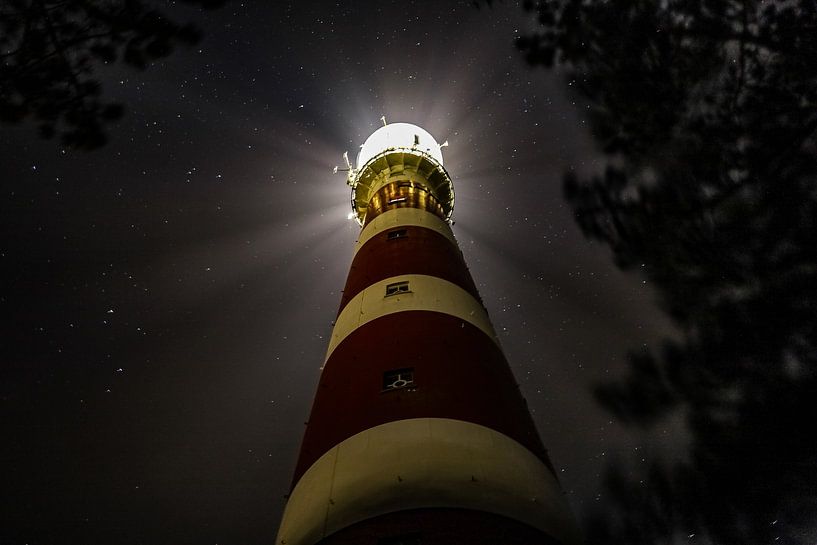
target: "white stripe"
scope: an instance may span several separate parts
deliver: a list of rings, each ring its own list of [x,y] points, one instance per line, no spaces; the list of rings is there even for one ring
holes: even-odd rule
[[[479,328],[495,342],[499,343],[486,311],[480,302],[470,293],[452,282],[429,275],[407,274],[388,278],[371,285],[354,296],[342,310],[335,323],[326,356],[327,360],[337,345],[360,326],[383,316],[399,312],[414,310],[425,310],[443,313],[454,316]],[[386,296],[387,285],[408,280],[410,292]]]
[[[449,419],[419,418],[393,422],[370,428],[343,441],[316,461],[299,480],[287,502],[276,545],[312,545],[328,535],[363,520],[401,510],[424,508],[460,508],[485,511],[516,520],[543,531],[565,544],[581,543],[579,533],[557,481],[541,460],[516,441],[492,429],[472,423]]]
[[[358,238],[354,251],[355,255],[366,242],[378,234],[390,229],[406,226],[415,226],[424,227],[438,232],[447,238],[457,247],[457,242],[448,223],[431,212],[411,207],[391,209],[379,215],[363,228]]]

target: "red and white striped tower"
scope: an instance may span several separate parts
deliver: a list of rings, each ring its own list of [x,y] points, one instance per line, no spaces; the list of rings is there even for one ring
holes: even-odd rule
[[[409,123],[383,124],[362,145],[355,167],[348,163],[353,212],[362,227],[331,338],[276,544],[281,545],[373,545],[538,544],[579,543],[578,532],[555,475],[450,227],[454,198],[452,181],[443,166],[441,147],[428,132]]]

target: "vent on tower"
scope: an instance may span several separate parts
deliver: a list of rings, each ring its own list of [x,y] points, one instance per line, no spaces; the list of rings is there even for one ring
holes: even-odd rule
[[[407,235],[407,229],[397,229],[387,232],[387,240],[392,240],[400,238],[405,238]]]
[[[403,368],[401,369],[392,370],[384,372],[383,385],[383,390],[386,391],[399,389],[409,387],[415,385],[414,378],[414,368]]]

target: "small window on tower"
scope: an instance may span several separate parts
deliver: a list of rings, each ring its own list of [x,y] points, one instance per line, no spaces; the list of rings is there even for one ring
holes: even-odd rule
[[[414,378],[414,372],[413,368],[404,368],[400,369],[392,370],[384,372],[383,383],[383,391],[393,390],[415,386]]]
[[[391,240],[401,238],[405,238],[407,235],[407,229],[397,229],[387,232],[387,240]]]
[[[405,197],[395,197],[397,198],[392,198],[388,200],[388,204],[394,204],[402,202],[404,202],[408,199]]]
[[[402,293],[409,293],[409,281],[403,281],[390,284],[386,285],[386,291],[385,296],[389,296],[396,295]]]

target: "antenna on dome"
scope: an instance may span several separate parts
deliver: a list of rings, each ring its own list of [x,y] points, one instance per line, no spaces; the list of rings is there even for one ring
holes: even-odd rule
[[[341,171],[347,172],[352,170],[352,166],[349,159],[348,155],[348,151],[343,152],[343,157],[346,167],[344,168],[340,168],[337,166],[334,167],[333,172],[335,174]]]
[[[384,114],[380,119],[382,122],[384,127],[385,126],[387,125],[387,122]]]

